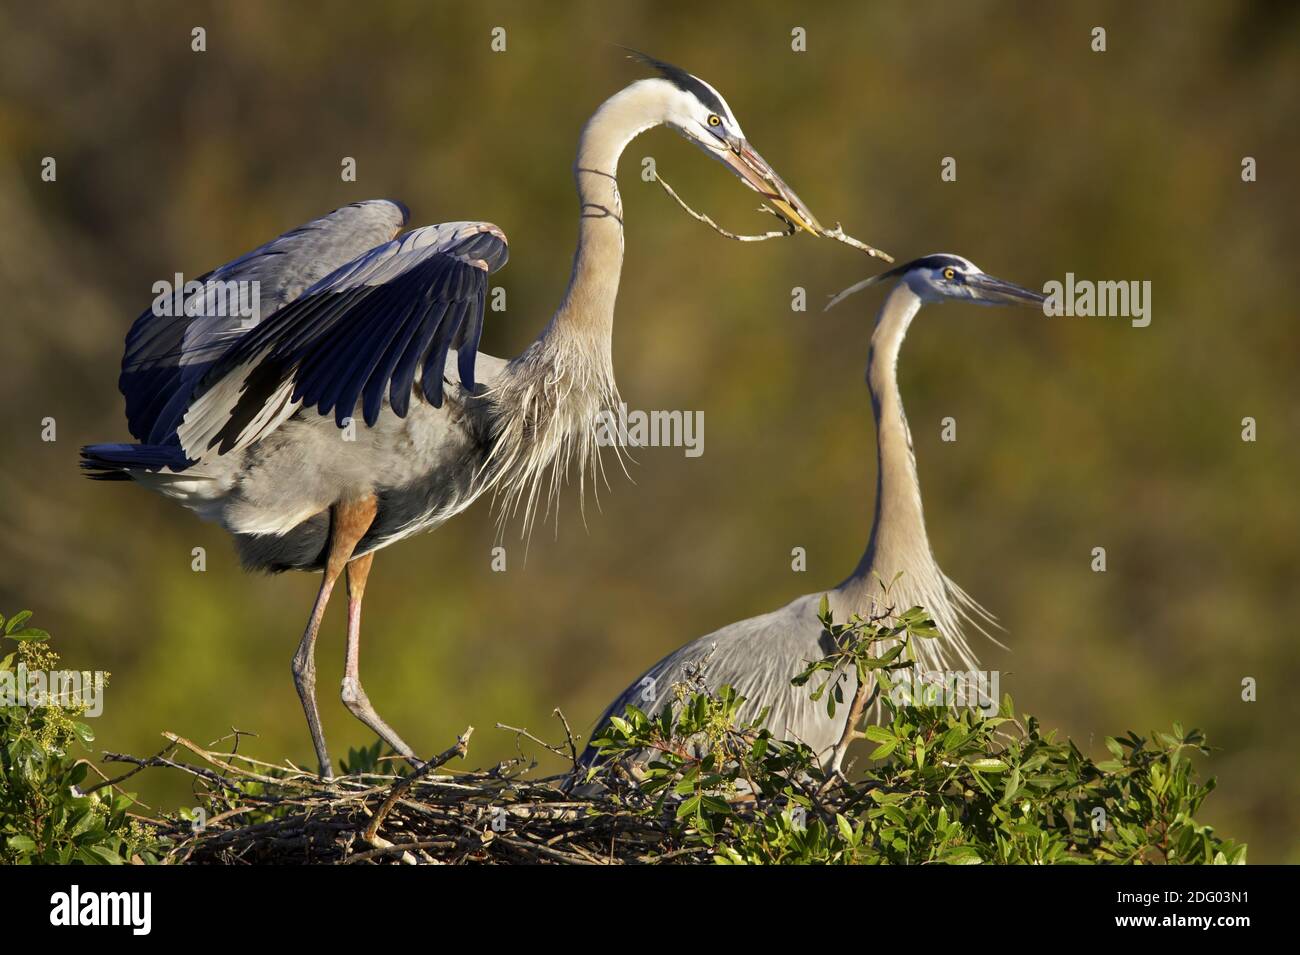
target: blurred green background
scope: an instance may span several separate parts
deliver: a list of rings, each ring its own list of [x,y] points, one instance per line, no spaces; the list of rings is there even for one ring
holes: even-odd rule
[[[136,486],[90,484],[76,470],[79,445],[127,438],[116,380],[123,336],[161,278],[197,275],[313,217],[357,198],[402,197],[417,224],[464,218],[493,220],[511,236],[507,313],[489,315],[484,351],[516,355],[546,322],[566,283],[578,219],[570,169],[580,125],[604,98],[642,74],[614,45],[633,45],[699,73],[725,95],[754,143],[822,218],[902,257],[952,250],[1025,285],[1065,276],[1153,281],[1153,324],[1142,330],[1116,319],[1054,319],[958,304],[923,311],[904,350],[900,371],[935,551],[946,571],[1002,619],[1012,652],[978,646],[1018,704],[1102,756],[1105,734],[1198,725],[1221,749],[1206,767],[1221,779],[1204,819],[1251,844],[1252,861],[1300,861],[1300,747],[1296,747],[1300,420],[1296,401],[1300,18],[1294,5],[1175,2],[1078,6],[1032,3],[656,4],[244,3],[213,4],[51,2],[0,7],[0,273],[3,325],[0,611],[32,607],[70,666],[113,672],[97,747],[152,753],[164,728],[205,743],[238,728],[259,734],[243,747],[266,760],[312,758],[288,666],[318,582],[311,576],[244,576],[222,531]],[[471,762],[483,766],[516,752],[497,720],[556,738],[556,705],[584,732],[609,697],[650,662],[690,638],[839,582],[864,550],[874,497],[874,437],[863,373],[878,291],[822,315],[824,296],[878,269],[849,248],[805,237],[751,246],[727,241],[687,218],[637,173],[646,154],[687,199],[736,231],[765,230],[752,193],[669,131],[655,130],[632,143],[621,168],[628,241],[614,352],[620,387],[632,408],[704,410],[705,455],[646,448],[581,520],[573,491],[525,552],[511,529],[508,573],[490,571],[494,527],[485,502],[441,529],[380,553],[366,600],[365,686],[381,712],[422,752],[439,751],[474,723]],[[336,700],[344,636],[340,600],[323,629],[320,685],[326,732],[336,757],[371,739]],[[184,781],[161,773],[133,780],[154,804],[185,804]],[[357,158],[359,182],[340,182],[341,157]],[[1258,159],[1259,182],[1241,182],[1241,157]],[[792,287],[808,289],[809,312],[791,312]],[[190,52],[192,27],[207,28],[207,53]],[[958,159],[958,181],[940,182],[943,156]],[[57,183],[39,180],[43,156],[57,158]],[[1107,548],[1108,573],[1090,571],[1094,546]],[[958,419],[958,441],[940,442],[943,417]],[[1241,702],[1242,678],[1258,679],[1258,702]],[[492,27],[507,28],[507,52],[490,51]],[[1245,415],[1258,419],[1258,442],[1240,440]],[[808,549],[807,573],[791,572],[794,546]],[[793,27],[807,29],[807,53],[789,49]],[[57,442],[39,440],[44,417],[57,419]],[[207,548],[207,572],[191,571],[193,547]],[[1089,48],[1096,25],[1107,28],[1107,52]]]

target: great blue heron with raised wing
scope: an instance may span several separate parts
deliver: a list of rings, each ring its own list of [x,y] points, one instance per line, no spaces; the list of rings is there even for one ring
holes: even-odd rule
[[[932,553],[924,521],[914,453],[897,381],[896,364],[904,335],[923,304],[952,300],[991,304],[1042,306],[1044,295],[987,275],[964,257],[934,253],[860,282],[834,297],[828,308],[847,296],[875,284],[897,279],[877,316],[869,353],[867,377],[875,419],[877,446],[877,489],[873,524],[866,550],[852,574],[826,595],[830,612],[839,623],[891,605],[901,611],[917,605],[924,607],[935,621],[942,637],[914,643],[916,669],[923,675],[978,667],[963,626],[969,624],[984,632],[993,618],[942,572]],[[832,720],[824,704],[812,701],[809,687],[792,687],[790,679],[834,649],[819,620],[820,592],[802,596],[772,613],[741,621],[694,640],[656,663],[616,697],[596,724],[598,730],[631,704],[653,715],[674,701],[673,685],[703,682],[711,690],[728,684],[747,700],[737,716],[748,721],[770,706],[767,726],[777,738],[804,742],[829,766],[842,735],[848,707],[840,707]],[[857,689],[856,673],[843,674],[846,701]],[[599,759],[599,750],[589,746],[579,761],[586,767]]]
[[[333,587],[346,568],[348,615],[343,700],[348,709],[398,753],[414,760],[414,752],[374,710],[358,678],[361,601],[374,551],[446,521],[490,490],[504,516],[519,513],[530,526],[541,497],[554,495],[569,464],[595,478],[600,468],[595,429],[600,411],[620,405],[611,364],[612,323],[624,248],[623,214],[616,176],[620,156],[634,136],[664,124],[728,167],[794,229],[821,230],[810,211],[750,145],[731,109],[713,87],[682,69],[641,56],[659,75],[632,83],[600,106],[582,131],[574,170],[581,216],[569,287],[548,325],[520,357],[506,361],[478,352],[488,278],[508,258],[504,232],[488,222],[456,222],[418,228],[397,237],[409,218],[405,206],[385,199],[354,203],[293,230],[204,276],[177,316],[143,312],[128,334],[119,384],[136,444],[100,444],[83,448],[83,466],[102,479],[133,479],[223,526],[233,537],[245,568],[267,571],[324,571],[321,586],[291,668],[323,775],[332,774],[315,698],[314,642]],[[237,283],[258,283],[260,312],[248,321],[229,316],[216,300]]]

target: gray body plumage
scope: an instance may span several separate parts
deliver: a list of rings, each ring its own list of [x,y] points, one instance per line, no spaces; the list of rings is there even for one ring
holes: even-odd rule
[[[341,442],[334,421],[311,412],[300,413],[272,434],[224,465],[221,483],[230,490],[219,499],[219,522],[233,533],[241,561],[247,569],[276,572],[286,570],[319,570],[323,563],[329,532],[328,502],[358,488],[367,487],[378,497],[375,520],[355,550],[359,557],[418,533],[431,530],[472,504],[488,485],[482,475],[489,453],[492,422],[490,401],[461,390],[454,351],[448,358],[444,376],[452,386],[441,410],[417,403],[403,420],[385,409],[374,427],[357,430],[354,441]],[[487,389],[499,382],[507,362],[479,353],[477,381]],[[312,515],[280,532],[248,533],[242,527],[264,528],[264,521],[280,519],[287,523],[309,510]]]

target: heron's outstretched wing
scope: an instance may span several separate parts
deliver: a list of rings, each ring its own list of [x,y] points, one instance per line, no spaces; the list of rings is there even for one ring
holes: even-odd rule
[[[195,280],[196,285],[175,309],[169,295],[162,295],[135,321],[126,339],[119,388],[125,398],[129,429],[136,438],[150,445],[171,444],[197,383],[245,334],[329,274],[394,237],[408,221],[407,207],[390,199],[352,203],[294,229]]]
[[[489,274],[505,263],[508,253],[505,235],[489,222],[455,222],[421,228],[373,249],[314,284],[243,337],[200,379],[178,432],[182,449],[193,460],[215,447],[221,453],[240,448],[268,434],[301,407],[315,408],[321,415],[332,414],[342,427],[360,402],[367,426],[377,421],[386,392],[393,412],[405,417],[418,370],[421,375],[421,393],[434,407],[443,404],[443,371],[449,351],[455,347],[461,383],[472,389]]]

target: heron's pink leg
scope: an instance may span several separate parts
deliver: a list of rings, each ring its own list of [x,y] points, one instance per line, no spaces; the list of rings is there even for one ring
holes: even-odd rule
[[[352,560],[347,566],[348,612],[348,626],[344,676],[340,695],[346,707],[398,754],[419,765],[413,751],[377,713],[370,702],[361,684],[359,674],[359,645],[361,608],[366,582],[372,563],[373,553]]]
[[[293,659],[294,681],[305,712],[323,778],[332,778],[332,765],[325,742],[315,696],[316,676],[314,654],[316,639],[333,587],[346,566],[357,544],[363,537],[373,520],[377,509],[376,499],[371,496],[358,501],[337,503],[331,509],[331,522],[328,552],[321,585],[306,629]]]
[[[320,768],[322,778],[332,778],[331,761],[326,747],[315,695],[316,677],[314,655],[316,637],[334,582],[327,570],[321,585],[306,629],[294,656],[292,668],[295,685],[305,713]]]

